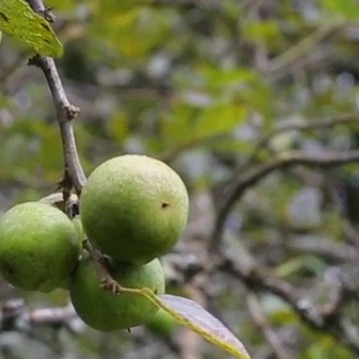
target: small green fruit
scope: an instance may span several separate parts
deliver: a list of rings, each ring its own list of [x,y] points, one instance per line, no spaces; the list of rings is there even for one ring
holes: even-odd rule
[[[160,309],[155,315],[150,317],[150,318],[145,324],[146,328],[156,335],[157,335],[163,338],[169,337],[178,327],[179,325],[177,321],[169,314],[164,310]]]
[[[46,204],[38,202],[27,202],[15,206],[5,213],[0,222],[0,273],[12,286],[27,290],[38,290],[48,292],[59,286],[61,282],[65,281],[77,263],[80,253],[80,245],[74,225],[68,217],[58,209]]]
[[[83,243],[85,240],[85,234],[80,216],[77,216],[72,219],[77,235],[79,243],[80,241],[81,248],[83,248]]]
[[[101,251],[117,260],[141,264],[145,263],[165,253],[175,245],[187,225],[189,201],[187,191],[183,182],[176,172],[164,163],[158,160],[143,155],[124,155],[106,161],[93,171],[83,189],[80,201],[80,212],[85,231],[89,238]]]
[[[77,267],[70,282],[70,293],[72,302],[77,313],[83,321],[93,328],[102,331],[111,331],[138,326],[144,324],[148,320],[150,316],[155,314],[158,310],[149,300],[142,296],[130,293],[122,293],[119,295],[115,295],[100,288],[100,282],[93,263],[90,258],[84,258]],[[137,265],[125,263],[111,262],[108,267],[111,276],[123,286],[131,288],[148,288],[154,292],[163,295],[165,283],[162,267],[158,259],[154,260],[144,265]]]

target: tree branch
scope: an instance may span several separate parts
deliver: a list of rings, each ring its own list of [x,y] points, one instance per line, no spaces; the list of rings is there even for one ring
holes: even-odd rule
[[[220,243],[226,221],[230,213],[237,202],[245,193],[248,189],[254,186],[268,175],[275,171],[286,169],[293,166],[300,165],[310,167],[327,168],[355,162],[359,162],[359,149],[345,152],[330,152],[309,154],[306,152],[297,152],[281,157],[269,162],[250,169],[245,172],[231,183],[225,191],[223,201],[219,208],[214,227],[210,240],[210,251],[216,252]]]
[[[327,37],[345,25],[346,20],[339,19],[335,21],[327,23],[321,26],[317,29],[311,34],[283,53],[269,61],[267,69],[265,71],[270,73],[282,71],[286,67],[290,66],[299,59],[306,55],[311,50]]]
[[[77,324],[76,326],[74,322],[79,320],[77,314],[71,304],[64,307],[41,308],[30,310],[27,309],[23,300],[21,299],[11,299],[2,305],[0,327],[2,331],[7,331],[18,330],[24,327],[25,322],[30,331],[33,325],[63,326],[73,332],[76,331]]]
[[[270,346],[276,358],[281,359],[288,359],[292,356],[288,352],[288,350],[281,341],[279,337],[275,332],[270,326],[258,300],[256,293],[249,291],[246,296],[246,303],[252,318],[257,326],[262,332],[267,342]]]
[[[313,131],[318,129],[327,128],[331,128],[336,126],[340,126],[350,124],[355,124],[356,121],[359,126],[359,118],[358,114],[354,113],[350,113],[337,116],[316,121],[311,121],[307,123],[292,123],[276,127],[271,131],[264,135],[260,137],[253,147],[251,153],[245,163],[250,164],[254,159],[258,152],[265,147],[268,146],[269,142],[275,137],[284,133],[294,131]]]
[[[223,262],[218,268],[230,274],[244,283],[249,290],[256,292],[262,291],[271,293],[277,296],[287,303],[303,322],[313,329],[330,335],[354,353],[359,354],[359,342],[347,324],[344,324],[341,317],[341,310],[343,302],[345,298],[340,295],[340,300],[333,300],[333,293],[329,293],[329,298],[327,303],[317,308],[311,303],[310,299],[305,299],[301,298],[296,288],[289,283],[278,278],[270,274],[267,268],[262,268],[255,264],[245,266],[225,257]]]
[[[86,177],[80,161],[77,149],[75,136],[72,122],[78,114],[80,109],[72,104],[69,101],[61,81],[55,62],[52,58],[37,55],[30,60],[29,64],[38,66],[43,72],[46,78],[56,109],[58,122],[60,129],[63,148],[64,160],[64,165],[65,169],[64,174],[64,184],[67,188],[73,186],[78,194],[81,192],[82,188],[86,181]],[[28,0],[29,3],[33,10],[43,14],[47,13],[47,10],[41,0]]]

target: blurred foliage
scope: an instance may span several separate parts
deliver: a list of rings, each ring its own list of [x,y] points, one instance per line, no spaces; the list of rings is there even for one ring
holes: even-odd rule
[[[190,268],[192,257],[200,258],[205,251],[209,228],[213,225],[212,207],[201,203],[202,194],[208,195],[214,208],[220,207],[222,185],[234,180],[244,171],[296,150],[315,155],[327,151],[345,151],[359,147],[358,122],[303,131],[291,130],[272,137],[258,149],[255,145],[279,126],[308,124],[327,119],[335,119],[358,110],[359,86],[358,48],[359,30],[359,6],[356,0],[261,1],[229,0],[188,1],[144,0],[48,0],[46,5],[53,8],[56,15],[55,31],[64,45],[64,56],[57,60],[69,98],[81,108],[81,114],[74,124],[81,158],[87,172],[106,159],[125,152],[145,153],[168,161],[184,178],[190,190],[194,209],[189,228],[196,228],[196,236],[188,235],[174,252],[184,254],[182,262]],[[316,169],[296,168],[274,173],[249,190],[233,212],[226,227],[225,242],[239,258],[247,249],[261,265],[269,266],[276,275],[294,284],[304,296],[320,302],[328,291],[325,281],[327,271],[334,266],[351,273],[351,269],[336,257],[341,246],[352,243],[346,232],[348,221],[355,229],[358,224],[359,198],[358,164],[324,171]],[[39,70],[25,64],[32,53],[4,34],[0,48],[0,212],[21,201],[39,198],[54,191],[63,173],[62,149],[54,108],[45,80]],[[137,328],[131,333],[102,334],[84,327],[79,335],[70,335],[63,329],[50,339],[52,352],[47,347],[24,356],[24,348],[45,345],[32,338],[0,335],[0,358],[56,357],[61,358],[179,358],[176,341],[182,332],[160,335],[161,329],[154,334],[147,328]],[[355,357],[346,347],[326,334],[308,329],[285,302],[268,293],[260,293],[258,299],[269,326],[287,350],[287,358],[314,359],[345,359]],[[259,330],[244,300],[246,293],[240,282],[223,273],[215,273],[204,286],[210,293],[208,307],[237,334],[255,358],[277,358],[263,333]],[[49,296],[23,293],[29,306],[60,305],[66,296],[62,290]],[[179,280],[175,269],[168,267],[168,282],[178,291],[185,290],[185,276]],[[226,355],[203,342],[203,359],[222,359]],[[347,315],[358,325],[359,312],[353,299],[346,310]],[[19,294],[2,284],[0,293],[2,301]]]

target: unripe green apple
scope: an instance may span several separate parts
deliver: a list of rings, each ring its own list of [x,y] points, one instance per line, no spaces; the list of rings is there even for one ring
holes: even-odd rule
[[[38,290],[48,292],[59,286],[69,275],[76,265],[80,254],[80,244],[76,230],[70,219],[60,210],[52,206],[38,202],[27,202],[15,206],[5,213],[0,222],[0,273],[12,286],[26,290]]]
[[[102,331],[111,331],[139,326],[145,323],[150,317],[156,313],[158,309],[146,298],[132,293],[121,293],[117,295],[105,290],[100,287],[100,281],[92,259],[88,257],[84,257],[74,272],[70,282],[70,293],[72,302],[76,311],[80,317],[86,324],[95,329]],[[164,275],[162,267],[158,259],[155,259],[144,265],[138,265],[111,261],[108,266],[109,272],[113,279],[117,280],[122,286],[132,288],[148,288],[154,292],[159,294],[163,294],[165,285]]]
[[[183,232],[187,223],[189,202],[187,190],[182,180],[176,172],[163,162],[143,155],[124,155],[106,161],[93,171],[83,189],[80,199],[80,213],[85,231],[91,241],[104,253],[117,260],[140,264],[146,263],[166,252],[174,246]]]
[[[169,314],[164,310],[160,309],[155,315],[150,317],[149,319],[145,324],[146,328],[156,335],[163,338],[169,337],[178,327],[179,325],[177,321]]]
[[[81,245],[81,248],[83,248],[83,242],[85,241],[86,237],[83,227],[83,225],[80,216],[77,216],[72,219],[72,223],[73,222],[78,238],[78,239]]]

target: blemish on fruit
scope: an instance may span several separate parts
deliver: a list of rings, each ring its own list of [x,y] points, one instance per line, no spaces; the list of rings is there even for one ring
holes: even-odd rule
[[[161,208],[165,209],[166,208],[170,206],[170,204],[165,202],[161,203]]]

